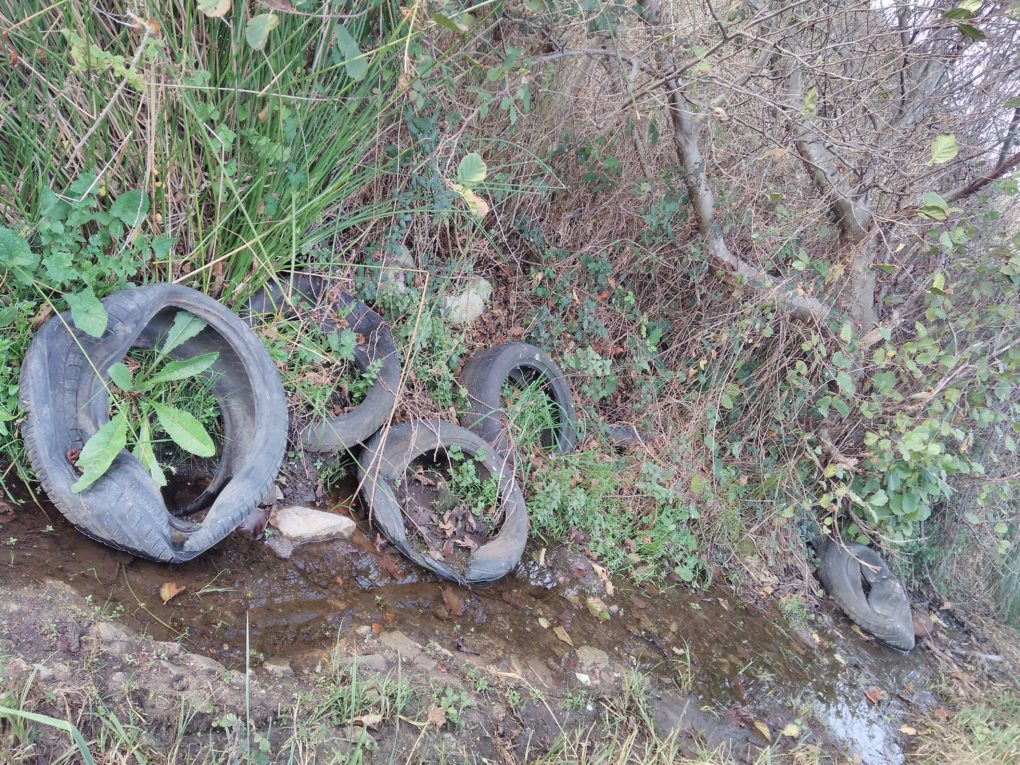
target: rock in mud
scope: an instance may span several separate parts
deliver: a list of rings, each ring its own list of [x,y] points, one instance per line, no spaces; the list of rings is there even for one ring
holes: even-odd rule
[[[458,293],[445,298],[443,304],[445,315],[451,323],[459,325],[469,325],[482,315],[493,290],[491,283],[480,277],[474,277],[468,281],[465,287]]]
[[[266,546],[276,554],[280,558],[286,560],[292,557],[294,549],[294,544],[287,539],[281,536],[271,536],[266,541]]]
[[[583,645],[577,649],[578,666],[583,669],[590,670],[596,670],[607,669],[610,665],[610,660],[608,654],[604,651],[591,646]]]
[[[296,505],[273,510],[269,523],[278,530],[280,534],[295,546],[304,544],[350,538],[357,526],[349,517]]]

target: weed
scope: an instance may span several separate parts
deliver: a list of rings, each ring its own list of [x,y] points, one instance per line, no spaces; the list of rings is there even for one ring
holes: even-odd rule
[[[464,690],[456,690],[447,686],[441,689],[437,689],[434,694],[434,703],[442,709],[446,721],[455,727],[461,727],[464,723],[463,714],[466,709],[474,706],[474,701]]]

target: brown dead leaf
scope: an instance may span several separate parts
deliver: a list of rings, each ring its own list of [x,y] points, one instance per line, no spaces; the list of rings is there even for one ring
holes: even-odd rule
[[[562,642],[572,647],[575,646],[574,645],[569,635],[562,626],[557,625],[553,629],[554,635]]]
[[[771,732],[767,724],[759,720],[753,720],[753,726],[763,737],[767,742],[771,743],[772,739]]]
[[[593,617],[602,621],[607,621],[611,619],[610,614],[606,605],[600,598],[592,597],[587,597],[586,602],[587,609]]]
[[[615,589],[610,577],[606,569],[598,564],[592,563],[592,567],[596,574],[603,583],[607,597],[613,597],[615,594]]]
[[[902,725],[899,729],[900,732],[908,736],[917,736],[917,730],[909,725]]]
[[[433,705],[430,709],[428,715],[428,723],[435,726],[437,728],[441,728],[446,722],[446,718],[445,713],[442,707],[438,705]]]
[[[170,581],[161,585],[159,589],[159,595],[164,605],[177,596],[185,591],[186,587],[181,586],[174,582]]]
[[[937,707],[931,711],[930,714],[936,720],[940,722],[947,722],[952,717],[952,713],[945,707]]]
[[[352,718],[349,723],[355,726],[374,729],[384,720],[383,716],[379,714],[367,714]]]
[[[444,587],[441,591],[444,604],[448,611],[454,616],[462,616],[466,610],[465,600],[448,587]]]
[[[798,738],[801,734],[801,728],[795,723],[789,723],[781,730],[781,735],[790,738]]]
[[[865,690],[864,694],[867,699],[872,705],[876,705],[887,698],[887,695],[885,691],[878,687],[874,686]]]

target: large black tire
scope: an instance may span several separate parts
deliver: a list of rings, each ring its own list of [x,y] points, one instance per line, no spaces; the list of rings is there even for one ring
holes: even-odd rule
[[[543,381],[545,391],[557,407],[559,422],[555,429],[542,435],[542,443],[560,453],[569,453],[576,447],[578,426],[576,412],[570,387],[561,369],[543,350],[527,343],[514,343],[495,346],[479,352],[466,361],[458,377],[468,394],[470,410],[461,417],[464,426],[493,445],[503,454],[512,454],[512,447],[505,423],[502,399],[504,387],[508,381],[520,385],[527,385],[539,380]]]
[[[892,575],[883,559],[872,549],[857,543],[840,544],[829,540],[822,551],[818,574],[820,580],[833,599],[852,621],[890,647],[903,651],[911,650],[915,643],[910,605],[902,585]],[[866,594],[864,587],[866,581],[870,589]]]
[[[458,426],[437,421],[420,421],[413,423],[402,423],[379,433],[367,444],[359,459],[359,470],[363,497],[370,513],[370,519],[394,546],[410,559],[443,577],[463,585],[496,580],[512,570],[519,560],[527,542],[529,522],[523,496],[507,463],[480,437]],[[472,553],[467,573],[462,575],[445,563],[431,558],[414,547],[408,539],[403,512],[393,489],[393,482],[405,479],[408,466],[420,456],[447,449],[456,445],[467,455],[481,459],[481,463],[490,476],[498,476],[503,514],[503,520],[497,535]]]
[[[380,365],[374,383],[360,403],[350,411],[342,415],[310,423],[301,430],[298,439],[306,450],[314,452],[348,451],[361,444],[379,430],[387,420],[394,406],[401,375],[399,356],[389,328],[383,319],[364,303],[348,293],[339,291],[334,295],[330,293],[328,281],[317,275],[298,275],[285,282],[273,282],[252,296],[241,311],[249,322],[264,320],[269,315],[291,318],[299,315],[298,303],[314,307],[328,306],[329,318],[315,323],[326,334],[345,325],[366,340],[355,349],[355,367],[366,373],[375,363]]]
[[[106,332],[98,340],[74,329],[69,313],[51,318],[33,338],[21,370],[20,400],[28,415],[22,431],[33,468],[51,500],[76,528],[97,541],[151,560],[177,563],[190,560],[222,540],[246,518],[266,494],[281,465],[286,446],[287,412],[282,384],[268,354],[249,327],[220,303],[194,290],[171,284],[126,289],[103,300],[110,319]],[[126,450],[120,452],[105,475],[79,494],[70,490],[79,477],[68,457],[109,420],[106,370],[133,348],[151,348],[161,342],[179,309],[187,311],[208,323],[208,327],[171,353],[178,359],[215,351],[220,355],[207,375],[222,416],[225,439],[217,472],[206,492],[187,509],[210,506],[201,524],[172,516],[148,471]]]

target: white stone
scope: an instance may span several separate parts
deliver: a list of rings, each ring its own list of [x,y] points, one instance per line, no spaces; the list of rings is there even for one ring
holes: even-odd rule
[[[282,536],[295,545],[317,542],[323,542],[341,538],[349,538],[357,526],[349,517],[295,505],[273,510],[269,523],[276,528]]]
[[[443,302],[444,312],[449,321],[454,324],[463,325],[471,324],[484,313],[487,302],[491,296],[493,289],[491,283],[480,277],[472,277],[459,293],[446,297]]]

